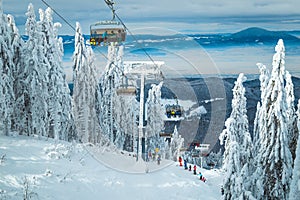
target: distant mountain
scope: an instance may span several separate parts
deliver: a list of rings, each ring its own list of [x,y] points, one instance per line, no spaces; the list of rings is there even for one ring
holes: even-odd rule
[[[279,39],[283,39],[286,42],[300,42],[300,39],[290,34],[285,31],[271,31],[264,29],[256,27],[251,27],[236,33],[232,34],[229,36],[230,40],[237,41],[242,42],[240,41],[247,42],[251,42],[249,43],[256,42],[254,43],[263,42],[267,42],[276,43]]]

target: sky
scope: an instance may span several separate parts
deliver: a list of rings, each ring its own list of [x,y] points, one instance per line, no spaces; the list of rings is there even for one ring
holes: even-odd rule
[[[133,0],[115,0],[115,6],[117,14],[124,22],[129,29],[133,31],[151,27],[159,27],[168,29],[183,33],[233,33],[252,26],[265,28],[271,30],[300,30],[300,5],[299,0],[197,0]],[[103,0],[45,0],[51,7],[67,20],[70,24],[74,25],[78,21],[81,25],[84,33],[88,35],[90,24],[103,20],[109,20],[112,16],[110,11]],[[48,7],[40,0],[2,0],[4,13],[13,15],[20,32],[25,33],[24,25],[26,21],[26,13],[29,2],[33,4],[38,17],[38,8],[46,9]],[[61,22],[63,26],[60,31],[60,34],[74,34],[74,31],[54,13],[54,22]]]

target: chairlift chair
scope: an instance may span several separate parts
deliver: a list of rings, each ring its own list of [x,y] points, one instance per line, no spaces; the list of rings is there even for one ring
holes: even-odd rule
[[[106,45],[107,44],[113,43],[119,44],[125,41],[126,37],[126,33],[125,29],[121,26],[119,22],[115,21],[100,21],[90,26],[90,44],[93,46],[98,46],[102,44]]]
[[[166,105],[166,114],[168,118],[175,117],[181,117],[182,115],[182,110],[183,110],[181,106],[177,104],[178,105],[168,105],[170,104]]]
[[[105,2],[109,7],[112,10],[113,16],[111,20],[101,21],[95,23],[91,25],[90,26],[90,45],[95,46],[101,45],[101,44],[105,45],[110,44],[119,44],[125,41],[126,37],[126,30],[124,26],[120,22],[115,20],[115,11],[113,7],[114,2],[113,1],[105,0]]]
[[[136,94],[136,88],[133,86],[120,86],[116,91],[117,95],[126,96],[135,96]]]
[[[159,133],[160,137],[168,138],[172,138],[173,133],[172,135],[172,133],[161,132]]]
[[[128,96],[136,96],[136,88],[130,81],[127,76],[123,74],[122,77],[122,83],[118,86],[116,91],[117,95]]]

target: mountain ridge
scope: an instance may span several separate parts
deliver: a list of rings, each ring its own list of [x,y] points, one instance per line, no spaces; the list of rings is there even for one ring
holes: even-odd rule
[[[282,39],[285,41],[300,41],[300,39],[290,34],[285,31],[270,31],[262,28],[256,27],[252,27],[245,29],[235,33],[231,34],[232,35],[228,36],[234,40],[238,39],[242,39],[245,41],[249,41],[247,42],[253,41],[257,42],[258,41],[275,41],[281,39]]]

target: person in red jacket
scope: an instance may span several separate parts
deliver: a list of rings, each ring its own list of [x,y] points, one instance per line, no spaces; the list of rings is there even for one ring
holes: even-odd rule
[[[179,157],[179,166],[183,166],[182,163],[182,159],[180,155]]]
[[[196,165],[194,165],[194,171],[193,169],[194,175],[197,175],[196,170],[196,168],[197,170]]]

